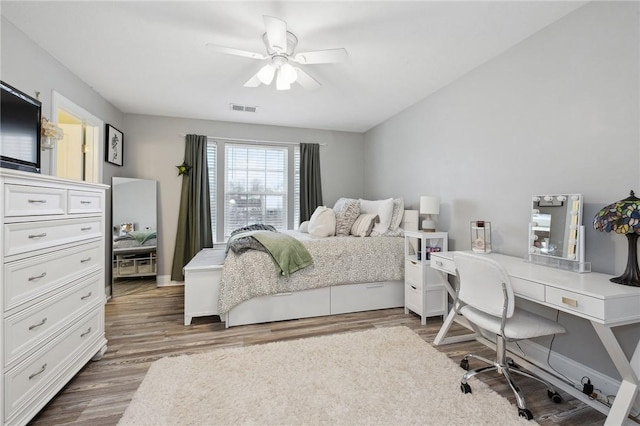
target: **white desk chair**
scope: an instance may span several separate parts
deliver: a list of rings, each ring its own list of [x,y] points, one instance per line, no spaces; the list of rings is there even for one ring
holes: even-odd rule
[[[461,378],[461,389],[463,393],[472,393],[467,381],[472,377],[480,373],[496,370],[504,376],[516,397],[519,415],[530,420],[533,416],[526,406],[523,394],[509,373],[516,373],[539,381],[546,385],[549,398],[559,404],[563,399],[548,382],[530,373],[519,369],[506,355],[506,342],[564,333],[566,329],[556,322],[515,307],[513,290],[509,277],[501,265],[489,258],[468,253],[455,253],[454,258],[458,276],[458,287],[456,293],[455,310],[467,318],[477,332],[482,329],[496,334],[496,360],[492,361],[478,355],[468,354],[461,360],[460,367],[469,370],[469,358],[475,358],[490,365],[469,371]]]

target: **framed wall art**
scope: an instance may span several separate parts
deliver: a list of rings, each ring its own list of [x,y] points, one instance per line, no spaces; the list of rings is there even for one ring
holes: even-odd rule
[[[106,128],[105,153],[105,161],[119,166],[123,166],[123,133],[114,127],[107,123]]]

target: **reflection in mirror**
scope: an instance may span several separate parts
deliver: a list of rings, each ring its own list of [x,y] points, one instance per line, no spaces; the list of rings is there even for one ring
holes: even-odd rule
[[[548,256],[571,260],[581,260],[580,248],[582,243],[580,233],[580,228],[582,221],[582,198],[580,194],[562,194],[558,195],[547,195],[533,196],[532,201],[530,227],[529,254]]]
[[[152,180],[135,179],[114,177],[112,181],[112,234],[113,238],[112,269],[112,295],[116,296],[137,291],[140,286],[156,287],[157,255],[158,240],[157,229],[157,182]]]

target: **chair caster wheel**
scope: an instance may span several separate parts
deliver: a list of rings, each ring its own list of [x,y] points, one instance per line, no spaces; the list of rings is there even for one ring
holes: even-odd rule
[[[520,369],[520,366],[513,361],[513,359],[509,358],[507,362],[508,367],[514,369]]]
[[[557,392],[553,392],[549,390],[547,392],[548,397],[555,403],[558,404],[562,402],[563,400],[562,396]]]
[[[533,418],[531,411],[525,408],[526,409],[520,409],[518,410],[518,414],[519,416],[527,419],[528,420],[532,420]]]
[[[461,383],[460,387],[461,391],[463,394],[472,393],[472,391],[470,385],[467,383]]]
[[[460,367],[463,369],[468,371],[469,369],[469,363],[468,359],[465,358],[460,361]]]

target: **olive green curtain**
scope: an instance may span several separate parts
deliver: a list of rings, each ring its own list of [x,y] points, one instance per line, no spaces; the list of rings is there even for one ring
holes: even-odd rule
[[[317,207],[323,205],[320,166],[320,146],[316,143],[300,143],[300,221],[303,222],[308,220],[314,212]]]
[[[183,268],[202,248],[212,247],[211,213],[209,199],[209,183],[206,149],[207,151],[207,137],[198,135],[187,135],[185,139],[185,151],[184,162],[190,168],[187,173],[182,175],[182,185],[179,214],[171,277],[173,281],[184,281]]]

